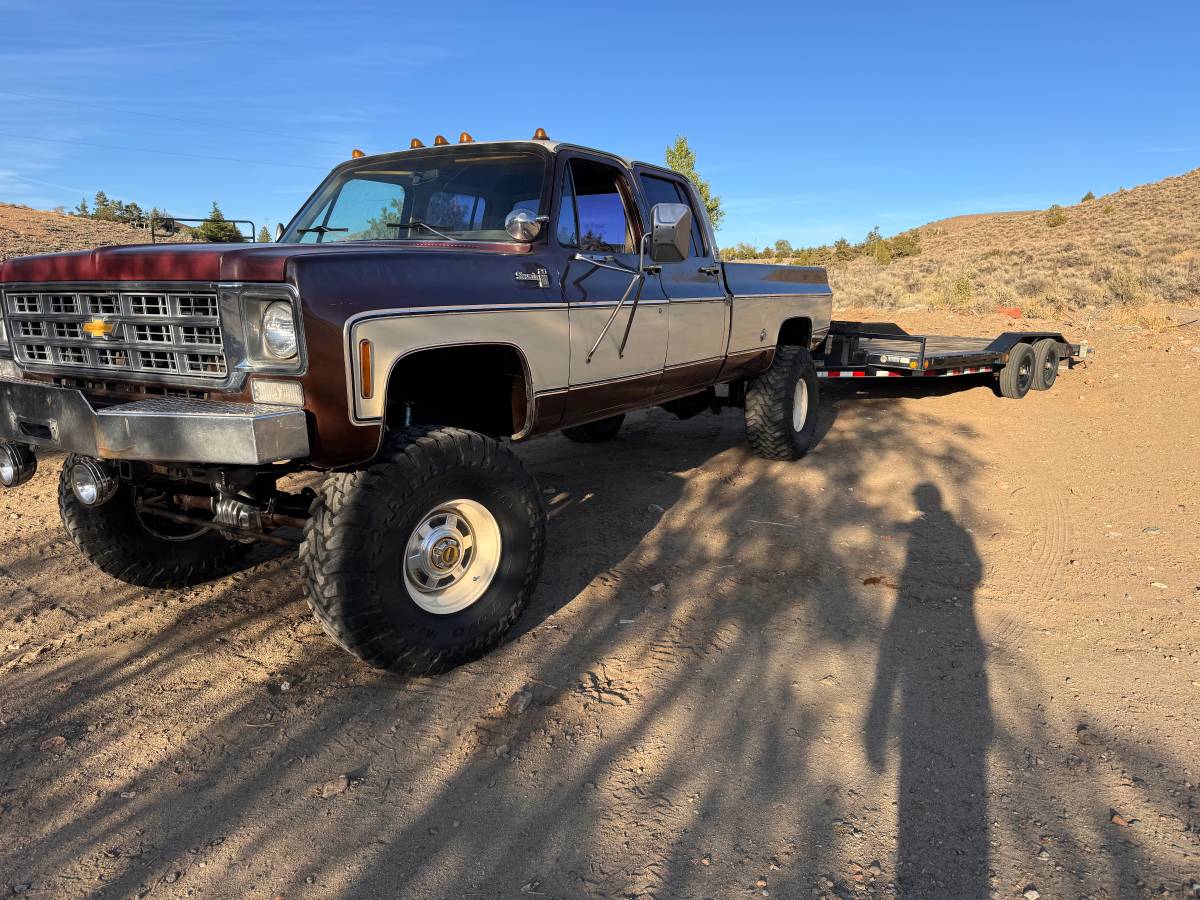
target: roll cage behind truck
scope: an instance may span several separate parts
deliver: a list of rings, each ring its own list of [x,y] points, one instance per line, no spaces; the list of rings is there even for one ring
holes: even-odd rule
[[[684,417],[726,406],[744,407],[748,442],[763,457],[796,460],[814,441],[819,373],[829,375],[831,293],[821,268],[722,263],[695,187],[672,171],[549,140],[541,130],[531,141],[476,143],[470,139],[347,161],[329,175],[274,244],[121,247],[9,260],[0,269],[4,332],[0,347],[0,482],[12,488],[34,476],[38,450],[66,451],[57,495],[64,525],[83,554],[108,575],[143,587],[178,586],[211,579],[230,569],[255,539],[299,548],[306,598],[333,640],[373,666],[432,673],[487,651],[512,627],[538,582],[545,542],[545,513],[537,485],[505,443],[559,430],[576,442],[612,439],[627,411],[658,405]],[[286,490],[287,476],[308,471],[323,473],[320,489]],[[858,340],[847,364],[860,361]]]

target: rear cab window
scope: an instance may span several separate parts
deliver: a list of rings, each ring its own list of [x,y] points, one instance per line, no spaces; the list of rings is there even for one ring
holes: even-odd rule
[[[686,189],[683,184],[672,179],[646,174],[640,174],[640,182],[649,207],[662,203],[682,203],[691,209],[693,219],[690,257],[704,257],[703,241],[701,237],[701,221]]]

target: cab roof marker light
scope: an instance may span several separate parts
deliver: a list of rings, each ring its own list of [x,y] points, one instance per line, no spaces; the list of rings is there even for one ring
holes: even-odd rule
[[[362,150],[357,148],[352,149],[351,158],[354,159],[359,159],[365,157],[366,153]]]
[[[426,147],[419,138],[413,137],[410,142],[409,149],[418,149]]]
[[[548,141],[549,137],[544,128],[538,127],[533,135],[532,140],[537,140]]]
[[[468,132],[464,131],[460,133],[459,140],[460,144],[475,142],[473,138]]]
[[[445,146],[449,144],[449,141],[442,135],[439,134],[435,136],[434,142],[434,146]]]

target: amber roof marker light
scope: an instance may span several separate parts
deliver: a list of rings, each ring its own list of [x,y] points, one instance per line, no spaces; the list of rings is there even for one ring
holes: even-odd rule
[[[360,149],[356,148],[352,150],[351,157],[353,159],[359,159],[365,157],[365,152]]]
[[[424,148],[425,146],[422,141],[418,138],[413,137],[410,142],[409,149],[415,149]]]
[[[549,137],[544,128],[538,127],[533,135],[532,140],[548,141]]]
[[[445,146],[449,144],[449,141],[442,135],[439,134],[435,136],[434,146]]]
[[[459,143],[462,144],[475,142],[473,138],[467,131],[462,131],[459,137]]]

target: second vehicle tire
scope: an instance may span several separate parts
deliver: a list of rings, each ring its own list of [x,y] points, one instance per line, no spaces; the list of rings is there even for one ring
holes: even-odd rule
[[[1014,346],[1009,353],[1007,362],[1001,370],[999,376],[999,386],[1002,396],[1012,399],[1020,399],[1026,395],[1034,383],[1035,369],[1034,352],[1029,344],[1021,343]]]
[[[307,599],[325,631],[342,647],[374,667],[424,674],[445,670],[482,654],[500,641],[527,604],[539,578],[545,543],[545,515],[536,483],[509,448],[483,435],[455,428],[405,430],[392,434],[374,462],[360,470],[329,475],[314,504],[300,555]]]
[[[1034,365],[1035,372],[1031,390],[1047,390],[1051,388],[1056,380],[1062,353],[1060,341],[1052,338],[1046,338],[1033,343]]]
[[[819,389],[815,367],[809,351],[800,347],[783,346],[777,349],[771,366],[747,385],[745,403],[746,436],[755,453],[767,459],[792,460],[802,457],[815,442]]]

